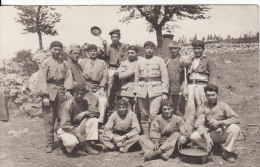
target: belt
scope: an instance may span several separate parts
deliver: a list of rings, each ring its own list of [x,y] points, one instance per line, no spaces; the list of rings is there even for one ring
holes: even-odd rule
[[[118,68],[120,66],[116,65],[109,64],[109,68],[110,67]]]
[[[113,132],[120,135],[124,135],[128,133],[128,132],[119,131],[115,131]]]
[[[144,78],[140,78],[140,81],[146,81],[144,82],[155,81],[161,81],[161,77],[148,77]]]
[[[50,84],[59,85],[57,86],[62,85],[64,84],[64,79],[58,80],[52,80],[54,79],[47,81],[47,84]]]
[[[191,80],[189,84],[207,84],[209,82],[205,81],[195,80]]]
[[[95,84],[99,85],[100,83],[100,82],[92,80],[91,81],[90,79],[86,81],[93,84]]]

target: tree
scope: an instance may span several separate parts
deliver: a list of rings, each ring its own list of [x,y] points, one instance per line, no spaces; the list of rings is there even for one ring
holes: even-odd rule
[[[15,20],[25,26],[24,31],[26,31],[22,34],[33,33],[31,34],[37,33],[39,40],[39,48],[43,50],[42,40],[42,36],[43,34],[47,35],[54,36],[58,34],[56,30],[54,28],[56,23],[60,22],[60,20],[61,14],[60,14],[54,11],[57,9],[47,6],[16,6],[18,7],[14,7],[18,10],[18,18],[15,18]]]
[[[147,21],[148,27],[147,31],[152,32],[156,31],[157,41],[158,47],[161,47],[162,43],[162,30],[165,30],[170,31],[177,27],[177,25],[172,24],[178,19],[182,19],[187,18],[196,20],[201,19],[205,19],[210,18],[205,16],[205,12],[209,10],[210,9],[212,9],[206,5],[144,5],[131,6],[125,5],[120,7],[120,12],[126,12],[129,14],[121,20],[120,21],[124,23],[128,23],[132,20],[143,18]]]

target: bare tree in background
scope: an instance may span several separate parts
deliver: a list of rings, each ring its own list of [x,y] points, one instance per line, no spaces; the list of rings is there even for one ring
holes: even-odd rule
[[[121,12],[128,12],[129,14],[121,20],[120,21],[124,23],[130,23],[131,20],[133,20],[141,18],[145,18],[145,19],[148,23],[148,31],[151,32],[156,31],[157,41],[158,47],[162,47],[162,30],[166,30],[168,31],[172,30],[177,26],[172,24],[178,19],[182,19],[187,18],[196,20],[201,19],[205,19],[210,18],[205,16],[205,12],[212,8],[210,8],[206,5],[155,5],[157,6],[151,5],[144,5],[132,6],[124,5],[126,6],[121,6],[120,11]]]
[[[55,12],[56,9],[52,7],[46,6],[17,6],[15,7],[18,11],[18,18],[15,18],[15,20],[25,26],[24,30],[24,34],[30,33],[35,34],[33,33],[37,33],[39,40],[39,48],[43,50],[42,37],[43,34],[53,36],[58,35],[57,30],[54,29],[56,23],[60,22],[60,20],[61,14]]]

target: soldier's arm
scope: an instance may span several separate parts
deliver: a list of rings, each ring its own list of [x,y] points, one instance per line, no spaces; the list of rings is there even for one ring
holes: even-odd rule
[[[156,117],[152,122],[151,124],[150,131],[150,137],[153,143],[160,142],[161,136],[160,130],[159,126],[160,127],[159,121]]]
[[[169,80],[168,73],[165,62],[164,63],[163,59],[160,59],[159,64],[161,72],[161,77],[163,90],[162,91],[163,93],[168,94],[169,86]]]
[[[106,64],[103,60],[102,62],[103,68],[103,75],[102,79],[100,83],[100,87],[101,87],[105,88],[108,81],[108,69]]]
[[[209,83],[216,84],[217,77],[217,73],[215,61],[214,62],[213,58],[209,58],[209,62],[208,62],[210,74],[209,77]]]
[[[230,105],[228,105],[224,103],[219,104],[222,105],[223,109],[224,109],[227,119],[222,121],[223,122],[225,126],[229,126],[231,124],[239,124],[240,122],[240,120],[238,116],[229,106]]]
[[[135,71],[133,70],[127,70],[126,64],[123,62],[122,63],[118,69],[117,70],[118,74],[119,72],[119,80],[123,80],[129,78],[129,77],[133,77],[135,73]]]
[[[113,130],[115,123],[116,117],[116,113],[117,115],[116,111],[109,117],[108,121],[105,126],[104,132],[107,137],[111,140],[113,140],[114,137]]]
[[[130,121],[132,122],[132,128],[131,126],[132,130],[126,134],[124,135],[128,138],[131,138],[132,136],[137,135],[141,132],[139,123],[138,121],[135,113],[131,112],[131,116],[130,120],[131,119]]]
[[[47,96],[48,96],[47,80],[48,67],[47,60],[41,64],[40,67],[38,74],[37,79],[36,91],[38,95],[42,97]]]
[[[194,127],[197,128],[198,133],[202,136],[203,134],[208,132],[208,128],[205,126],[206,112],[204,107],[200,106],[198,110],[198,115],[196,121],[195,119]]]
[[[134,84],[134,88],[133,93],[136,94],[136,90],[137,84],[140,78],[139,69],[139,64],[137,61],[135,71],[134,82],[135,80]]]

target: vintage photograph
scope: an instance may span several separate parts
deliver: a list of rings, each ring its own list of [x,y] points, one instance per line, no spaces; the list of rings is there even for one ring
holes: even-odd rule
[[[78,6],[32,5],[0,6],[0,166],[7,167],[118,167],[219,166],[254,167],[259,166],[260,147],[259,80],[259,6],[255,4],[159,4],[157,5],[82,5]]]

